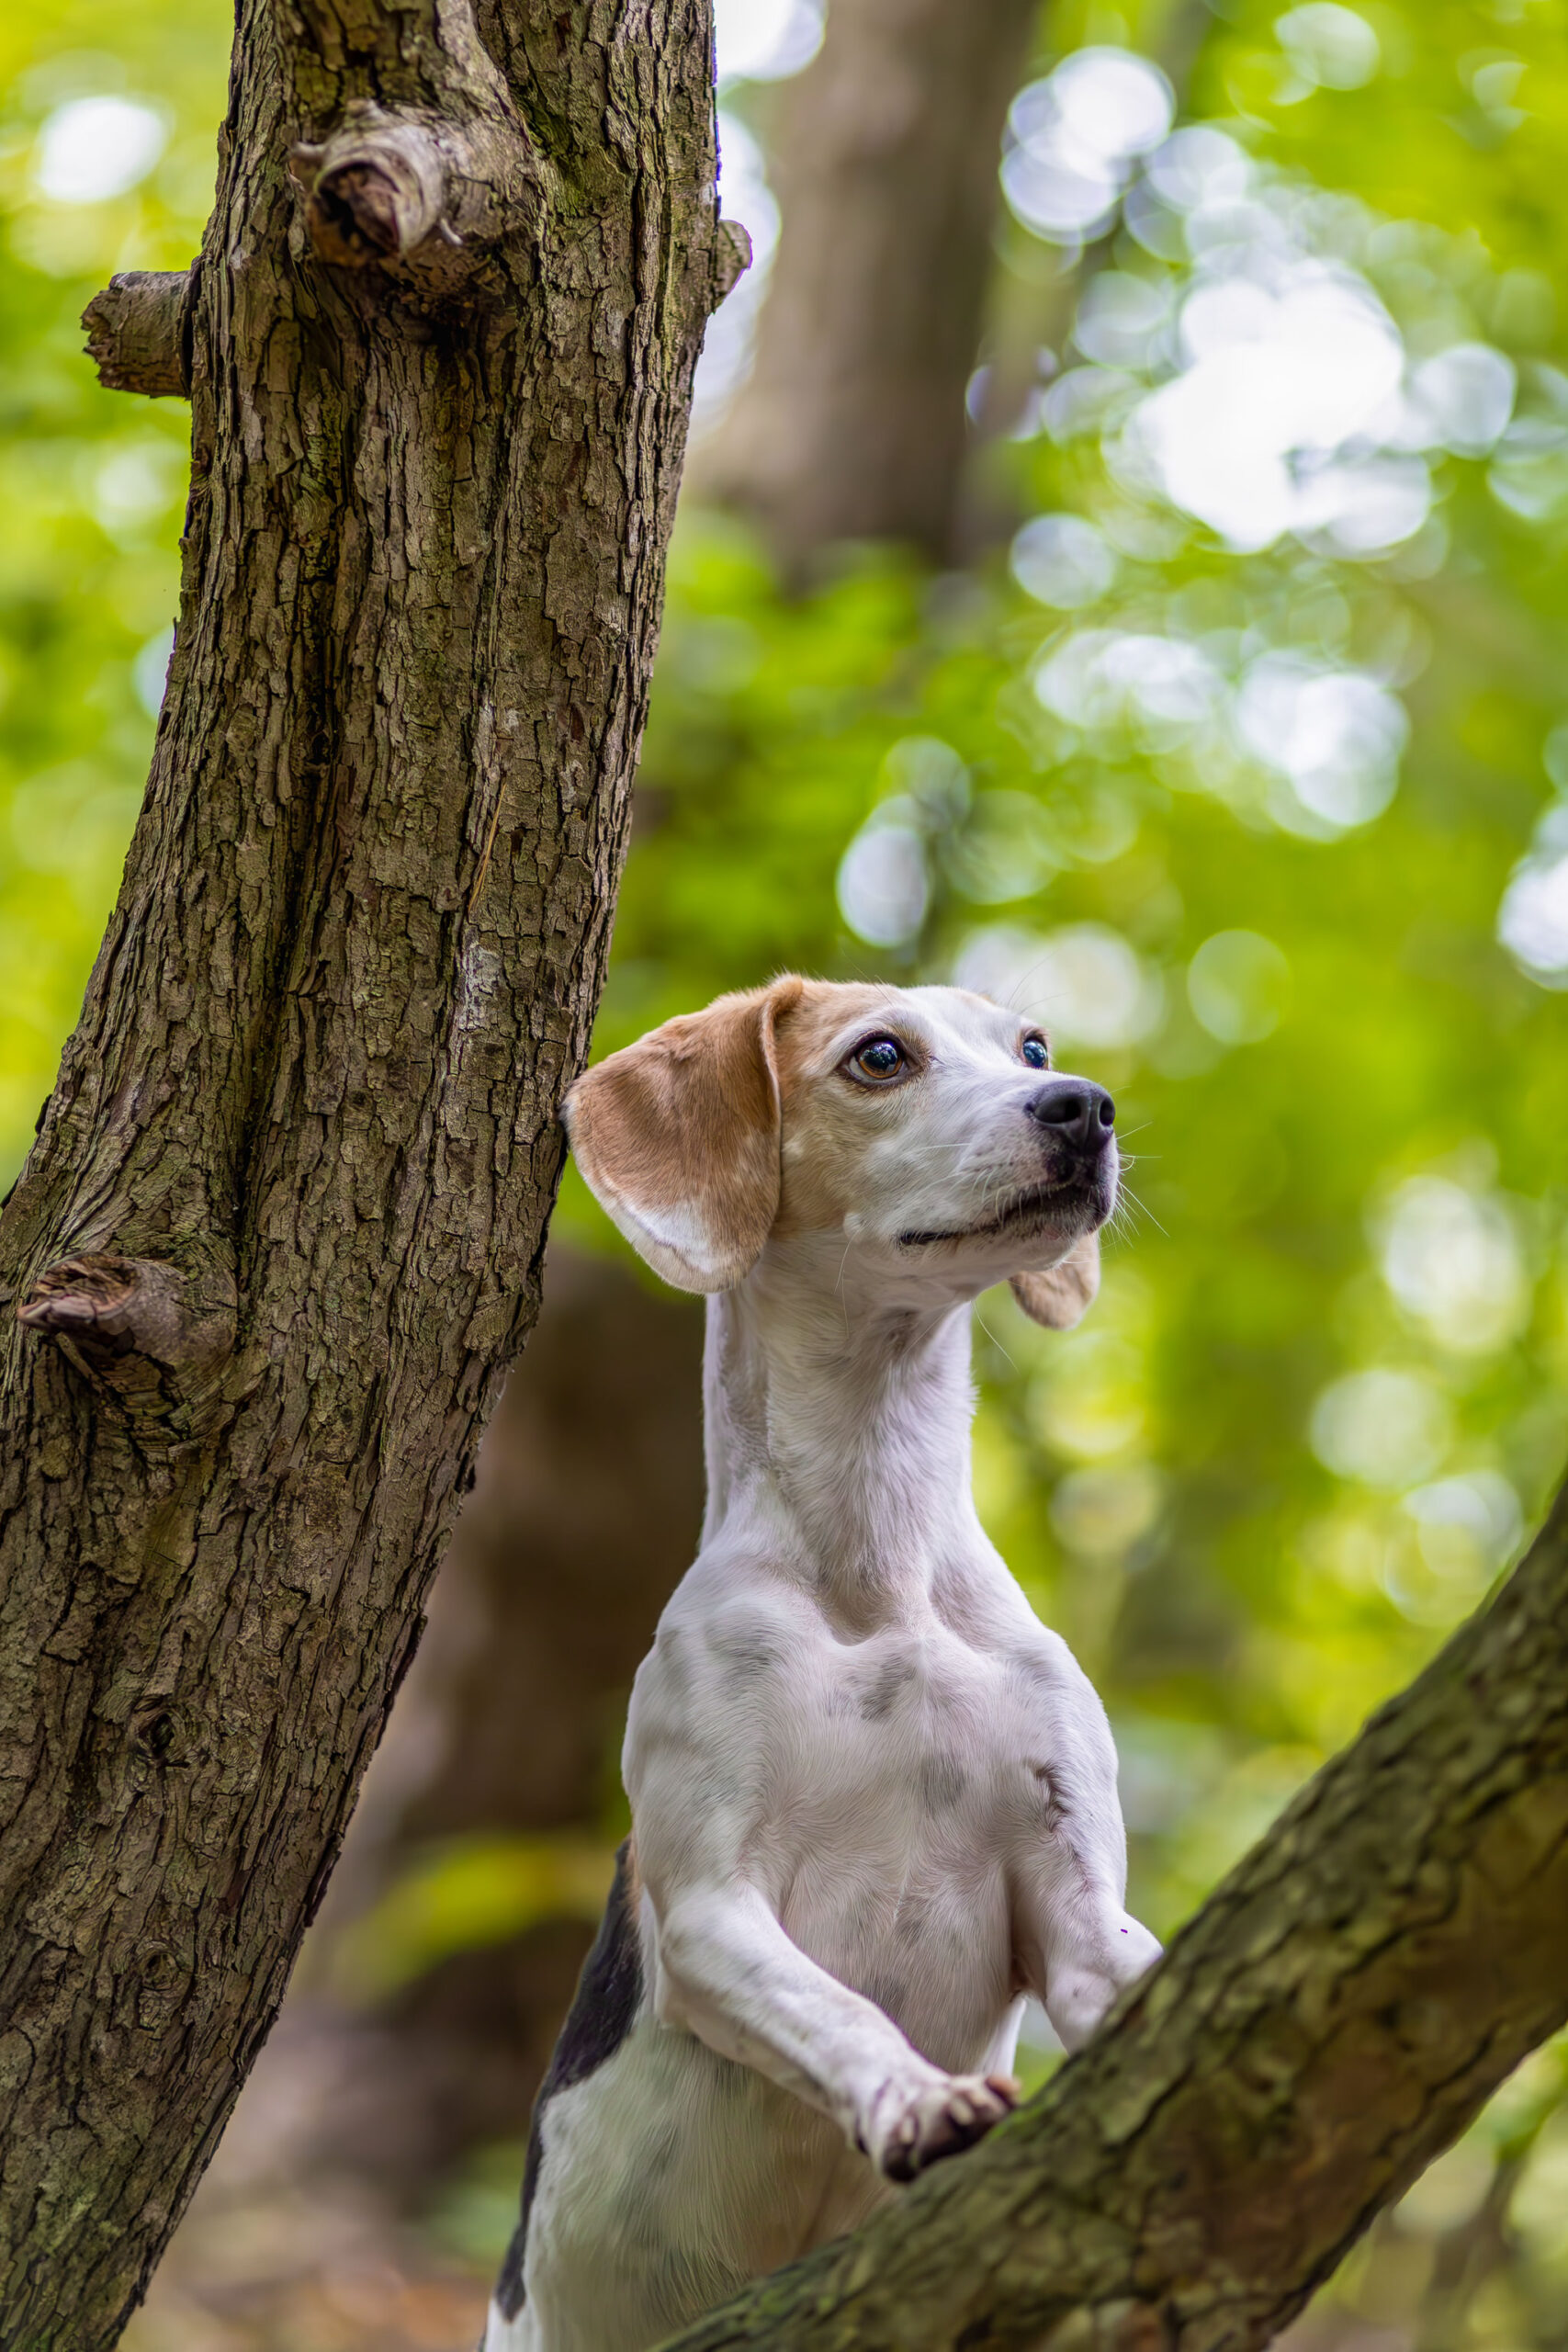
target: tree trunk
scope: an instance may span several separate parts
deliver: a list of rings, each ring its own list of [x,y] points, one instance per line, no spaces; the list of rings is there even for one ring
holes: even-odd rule
[[[0,2341],[89,2352],[115,2340],[214,2143],[278,1999],[400,1673],[489,1409],[536,1310],[543,1235],[561,1158],[554,1106],[583,1057],[604,962],[697,345],[738,256],[715,220],[707,0],[654,0],[632,14],[533,0],[378,6],[241,0],[216,209],[194,271],[94,308],[100,348],[130,311],[121,380],[192,392],[193,470],[178,639],[143,812],[79,1026],[0,1232],[0,1291],[17,1299],[0,1368]]]
[[[964,388],[974,368],[991,268],[1000,138],[1008,107],[1025,73],[1039,0],[833,0],[823,51],[783,96],[774,166],[784,225],[760,329],[755,368],[710,442],[694,454],[691,493],[753,514],[787,568],[799,569],[823,545],[846,538],[907,542],[942,563],[953,560],[958,535],[958,490],[965,441]]]
[[[1460,2132],[1523,2055],[1568,2016],[1568,1489],[1529,1555],[1496,1600],[1307,1787],[1258,1847],[1233,1871],[1101,2036],[1023,2111],[961,2163],[942,2166],[856,2234],[776,2275],[681,2336],[678,2352],[765,2345],[783,2352],[1025,2352],[1104,2345],[1109,2352],[1253,2352],[1289,2322],[1371,2221]]]

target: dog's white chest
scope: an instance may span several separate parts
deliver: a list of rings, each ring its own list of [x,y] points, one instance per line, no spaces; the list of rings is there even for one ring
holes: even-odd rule
[[[949,2067],[974,2066],[994,2037],[1017,1985],[1010,1910],[1009,1860],[1021,1828],[1045,1835],[1050,1789],[1035,1769],[1047,1751],[1050,1711],[1038,1664],[1027,1671],[1006,1647],[976,1647],[933,1616],[845,1640],[813,1609],[773,1598],[731,1596],[717,1614],[690,1627],[668,1623],[638,1684],[627,1760],[635,1792],[638,1753],[677,1715],[730,1726],[724,1743],[736,1767],[726,1793],[743,1814],[747,1866],[795,1943],[840,1982],[871,1997],[930,2058]]]
[[[812,1838],[837,1849],[840,1824],[851,1831],[844,1847],[865,1854],[867,1838],[887,1865],[921,1851],[946,1856],[952,1868],[977,1864],[976,1840],[984,1838],[1028,1741],[1001,1662],[977,1652],[937,1624],[913,1631],[900,1627],[847,1645],[822,1634],[794,1681],[787,1762],[800,1783],[796,1800],[810,1816]]]
[[[1008,1696],[999,1673],[948,1636],[883,1635],[822,1660],[817,1718],[801,1717],[791,1760],[799,1777],[763,1837],[776,1850],[783,1921],[795,1941],[837,1976],[877,2002],[926,2054],[953,2068],[976,2064],[1010,1996],[1012,1973],[1008,1894],[998,1818],[1022,1791]]]

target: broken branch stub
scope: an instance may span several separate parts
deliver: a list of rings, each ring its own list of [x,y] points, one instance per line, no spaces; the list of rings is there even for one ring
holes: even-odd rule
[[[86,348],[105,388],[139,393],[148,397],[189,397],[189,381],[184,327],[186,304],[193,283],[190,270],[175,272],[130,272],[119,274],[88,305],[80,322],[89,335]]]
[[[118,1354],[134,1349],[169,1360],[178,1347],[183,1318],[179,1301],[184,1281],[172,1268],[155,1261],[129,1259],[113,1252],[96,1252],[63,1261],[43,1272],[17,1310],[17,1322],[29,1330],[73,1338],[99,1340]]]
[[[391,114],[370,100],[353,100],[344,108],[344,121],[322,141],[299,141],[289,152],[290,173],[305,192],[307,230],[318,258],[335,268],[390,270],[433,300],[469,291],[479,258],[534,205],[536,164],[522,127],[506,115],[477,116],[464,126],[431,116]],[[156,397],[190,397],[185,315],[195,288],[193,272],[122,272],[90,302],[83,315],[88,351],[105,388]],[[745,230],[723,223],[715,250],[715,305],[728,293],[751,258]]]
[[[321,145],[301,142],[290,153],[291,169],[307,188],[307,215],[311,239],[320,258],[336,266],[358,268],[414,251],[434,231],[445,209],[446,169],[435,135],[422,123],[381,119],[344,130]]]

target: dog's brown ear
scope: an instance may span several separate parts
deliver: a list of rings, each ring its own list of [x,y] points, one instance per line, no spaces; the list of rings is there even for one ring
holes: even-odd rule
[[[1011,1277],[1010,1287],[1021,1307],[1036,1322],[1055,1329],[1068,1329],[1080,1321],[1096,1296],[1100,1283],[1100,1255],[1098,1232],[1085,1235],[1055,1267],[1043,1272],[1026,1272]]]
[[[578,1166],[597,1199],[639,1253],[664,1279],[681,1289],[707,1293],[726,1290],[740,1281],[759,1257],[777,1215],[781,1181],[781,1112],[773,1028],[778,1015],[801,993],[802,982],[787,978],[761,989],[722,997],[704,1012],[673,1019],[587,1072],[570,1089],[560,1111]]]

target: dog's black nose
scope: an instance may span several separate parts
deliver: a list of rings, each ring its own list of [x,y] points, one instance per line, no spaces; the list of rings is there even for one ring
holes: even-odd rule
[[[1030,1105],[1031,1115],[1062,1143],[1081,1155],[1098,1150],[1114,1127],[1115,1102],[1104,1088],[1083,1079],[1064,1079],[1043,1088]]]

